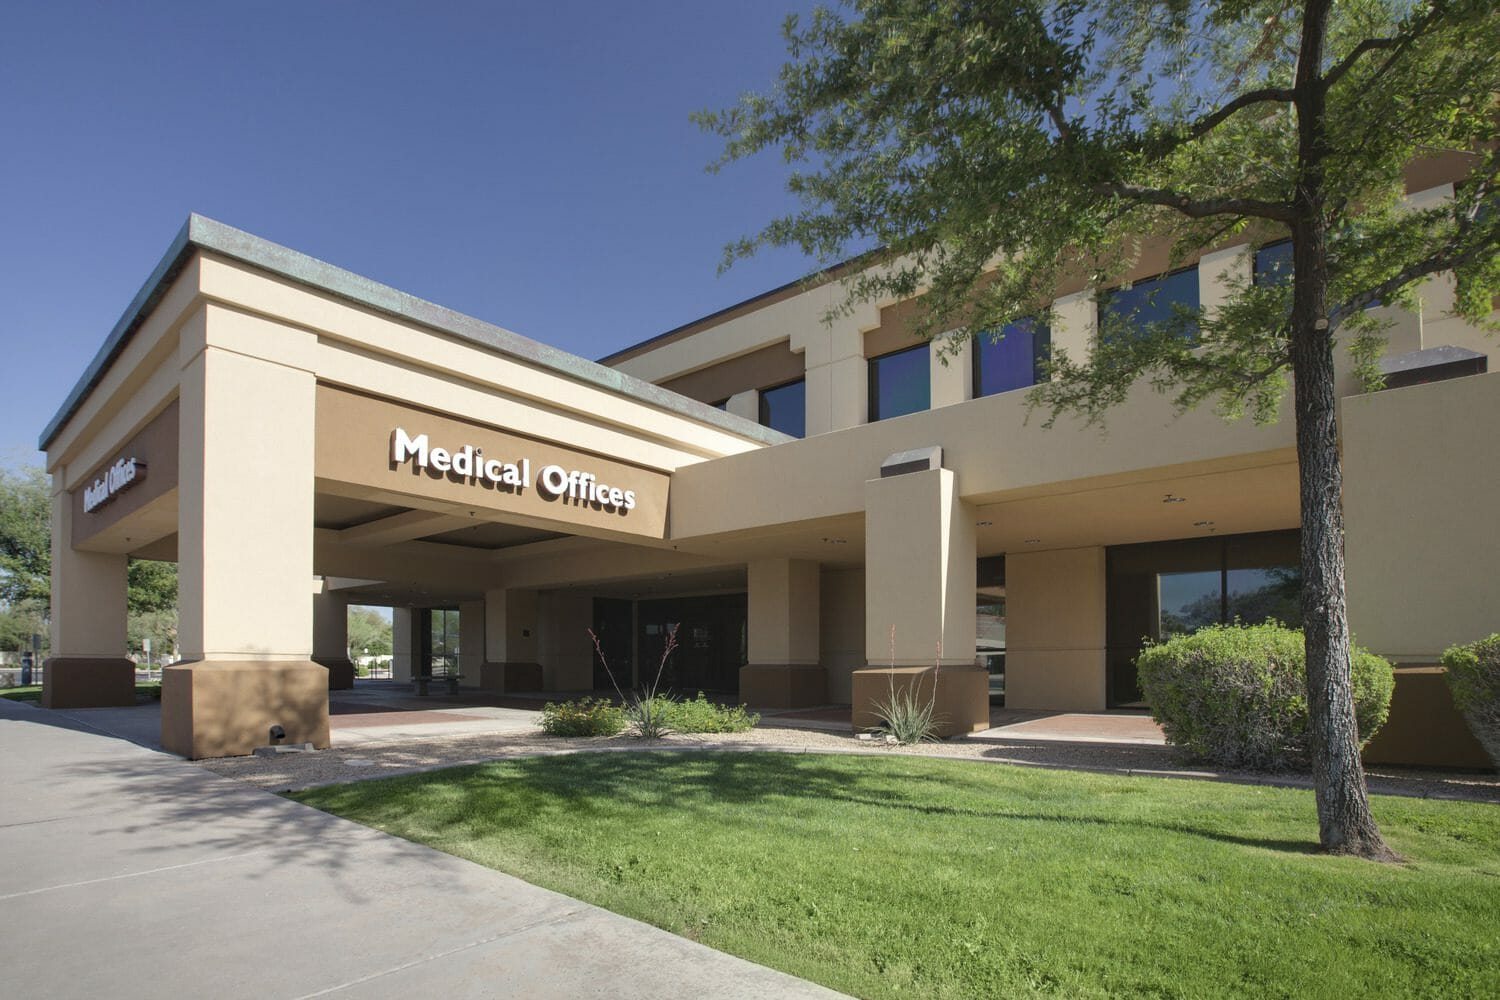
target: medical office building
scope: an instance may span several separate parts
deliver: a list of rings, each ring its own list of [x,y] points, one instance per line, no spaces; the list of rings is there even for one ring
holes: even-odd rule
[[[1148,248],[1125,289],[1058,288],[1052,327],[975,340],[947,359],[910,335],[909,303],[870,303],[825,323],[841,292],[836,280],[781,288],[593,363],[429,303],[196,215],[190,219],[41,438],[53,484],[53,642],[44,700],[54,707],[129,703],[134,669],[124,655],[128,556],[178,562],[182,662],[164,671],[163,745],[190,758],[247,753],[281,725],[288,741],[328,745],[328,690],[354,684],[343,622],[349,604],[393,605],[401,670],[429,665],[435,625],[458,615],[460,684],[493,692],[578,692],[605,686],[588,633],[596,630],[617,670],[638,676],[655,667],[668,623],[682,623],[669,679],[680,692],[706,690],[772,709],[850,704],[853,724],[869,723],[870,700],[939,664],[939,703],[949,732],[986,727],[993,695],[1012,708],[1093,712],[1140,705],[1132,660],[1143,639],[1219,621],[1297,616],[1298,487],[1292,424],[1226,423],[1206,408],[1175,415],[1168,399],[1142,386],[1097,429],[1062,420],[1050,430],[1025,402],[1047,345],[1087,352],[1101,309],[1125,308],[1145,293],[1213,309],[1229,280],[1273,273],[1285,248],[1247,244],[1214,248],[1182,271]],[[1443,276],[1424,285],[1418,313],[1391,311],[1388,388],[1366,393],[1347,375],[1340,386],[1350,616],[1358,641],[1401,666],[1390,734],[1371,754],[1414,764],[1480,763],[1433,666],[1443,648],[1500,630],[1494,570],[1500,563],[1500,372],[1487,372],[1497,343],[1447,312],[1452,284]],[[1452,187],[1439,174],[1413,178],[1412,201],[1450,196]]]

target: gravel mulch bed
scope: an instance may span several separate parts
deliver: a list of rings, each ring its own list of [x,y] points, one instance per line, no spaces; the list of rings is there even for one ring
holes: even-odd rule
[[[556,738],[535,731],[437,737],[430,739],[403,738],[308,753],[289,753],[268,757],[223,758],[196,762],[209,770],[278,792],[500,759],[582,752],[611,752],[724,750],[915,755],[1072,770],[1310,788],[1308,776],[1293,774],[1270,775],[1207,770],[1180,763],[1170,747],[992,738],[964,738],[912,747],[896,746],[843,733],[780,727],[771,724],[737,735],[672,735],[652,745],[622,735],[608,738]],[[1372,793],[1500,803],[1500,774],[1372,767],[1367,774]]]

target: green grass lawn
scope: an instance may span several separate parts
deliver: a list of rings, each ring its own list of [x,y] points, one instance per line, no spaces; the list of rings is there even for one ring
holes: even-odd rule
[[[1178,780],[1116,777],[929,759],[733,753],[658,755],[608,753],[507,761],[300,792],[300,801],[509,873],[838,990],[868,997],[1150,996],[1195,998],[1215,996],[1293,997],[1500,996],[1500,807],[1382,797],[1374,805],[1384,831],[1410,863],[1391,867],[1314,854],[1315,808],[1308,792]],[[622,966],[652,958],[621,954]]]
[[[40,703],[42,689],[42,685],[29,685],[0,689],[0,697],[16,701],[32,703]],[[151,682],[149,683],[135,684],[137,699],[160,699],[161,682]]]

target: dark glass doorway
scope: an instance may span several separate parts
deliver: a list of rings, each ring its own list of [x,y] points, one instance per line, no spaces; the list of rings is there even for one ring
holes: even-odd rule
[[[613,667],[618,663],[628,664],[625,669],[615,668],[622,687],[630,687],[633,667],[636,686],[650,684],[660,664],[670,626],[678,625],[677,646],[662,671],[661,688],[689,698],[701,690],[711,694],[736,695],[739,688],[739,668],[747,662],[747,596],[738,594],[667,598],[637,601],[597,598],[594,603],[595,630]],[[609,680],[600,665],[595,666],[595,686],[610,690]],[[635,623],[633,645],[630,641],[632,615]]]

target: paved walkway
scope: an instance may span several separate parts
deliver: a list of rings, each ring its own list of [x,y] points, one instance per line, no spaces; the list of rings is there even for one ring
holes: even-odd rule
[[[73,717],[0,699],[0,760],[4,776],[0,810],[0,925],[5,929],[0,991],[11,997],[213,998],[380,997],[576,997],[669,998],[833,997],[837,994],[476,865],[313,810],[168,756],[101,733]]]

